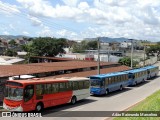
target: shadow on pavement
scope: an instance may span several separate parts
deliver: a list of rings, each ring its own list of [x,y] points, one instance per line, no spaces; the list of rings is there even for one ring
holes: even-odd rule
[[[81,107],[79,106],[94,102],[97,100],[87,99],[82,99],[84,100],[77,101],[76,104],[72,105],[68,103],[68,104],[59,105],[59,106],[50,107],[45,109],[41,112],[42,116],[46,117],[51,116],[57,116],[57,114],[61,114],[61,111],[65,111],[66,109],[70,109],[76,107]]]
[[[115,91],[108,93],[110,94],[104,95],[90,95],[93,97],[103,97],[101,98],[105,97],[109,97],[114,96],[121,93],[126,92],[132,89],[133,88],[124,87],[126,88],[122,88],[124,89],[120,91],[120,90]]]

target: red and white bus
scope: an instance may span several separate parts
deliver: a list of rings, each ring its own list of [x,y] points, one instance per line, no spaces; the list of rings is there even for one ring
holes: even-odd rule
[[[84,99],[90,96],[90,83],[89,78],[77,77],[73,77],[69,78],[65,78],[49,79],[40,79],[36,78],[25,80],[8,80],[5,86],[5,97],[3,103],[3,108],[10,111],[24,111],[24,112],[33,110],[40,111],[44,108],[45,108],[62,104],[69,103],[75,104],[78,100]]]

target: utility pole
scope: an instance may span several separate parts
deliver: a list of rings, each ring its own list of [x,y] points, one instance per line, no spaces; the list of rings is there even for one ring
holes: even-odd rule
[[[133,67],[133,39],[129,39],[131,40],[131,70]]]
[[[110,52],[109,54],[110,48],[108,46],[108,61],[109,63]]]
[[[100,41],[98,36],[97,45],[97,49],[98,47],[97,53],[98,51],[98,56],[97,63],[98,61],[97,66],[98,66],[97,69],[97,74],[100,74]]]
[[[143,67],[145,66],[145,52],[146,54],[145,48],[145,44],[144,46],[144,56]]]

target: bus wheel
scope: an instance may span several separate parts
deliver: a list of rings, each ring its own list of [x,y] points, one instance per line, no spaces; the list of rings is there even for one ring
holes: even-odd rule
[[[76,96],[73,96],[71,100],[71,104],[75,104],[77,100]]]
[[[120,87],[120,91],[124,90],[123,89],[122,84]]]
[[[146,81],[144,80],[143,78],[142,83]]]
[[[43,104],[42,103],[39,103],[36,105],[36,109],[34,109],[38,112],[42,111],[43,107]]]
[[[135,87],[137,84],[137,80],[135,83]]]
[[[107,94],[105,95],[109,94],[109,90],[107,89],[105,94]]]

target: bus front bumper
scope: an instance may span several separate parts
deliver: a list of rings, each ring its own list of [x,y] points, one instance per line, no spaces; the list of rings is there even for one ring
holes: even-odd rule
[[[92,88],[90,91],[91,94],[96,95],[100,95],[105,94],[105,90],[100,89],[96,89]]]
[[[8,106],[4,103],[3,104],[3,108],[6,110],[10,111],[23,112],[23,107],[22,109],[21,105],[16,107],[12,107]]]

